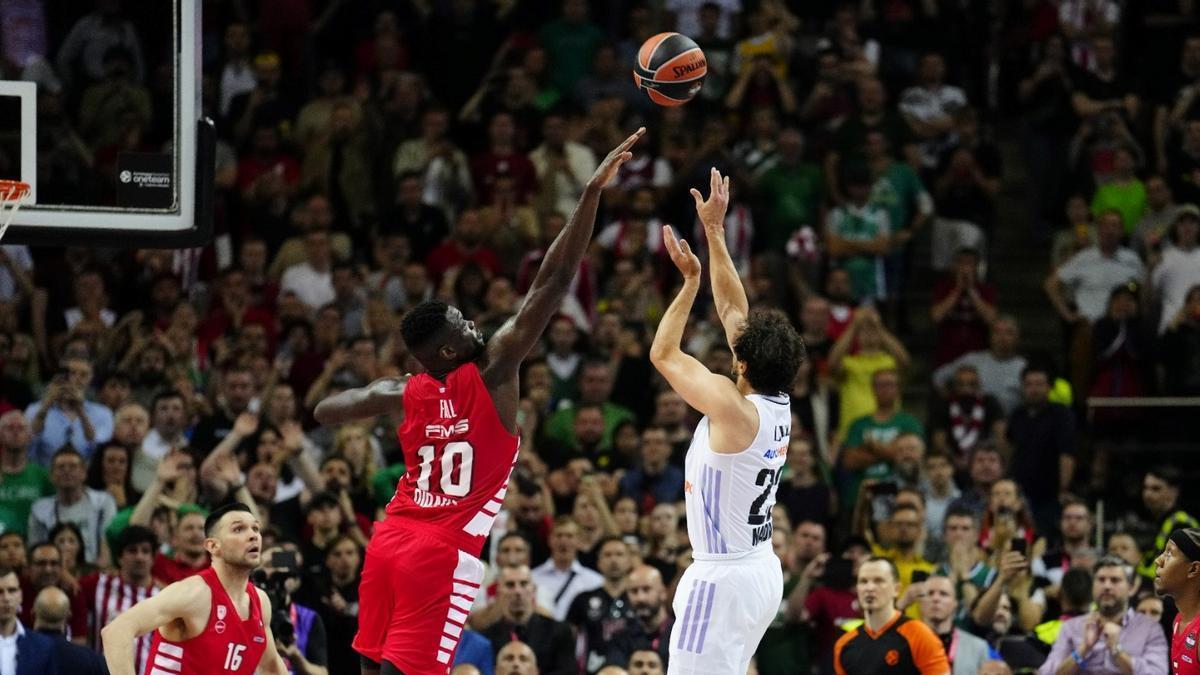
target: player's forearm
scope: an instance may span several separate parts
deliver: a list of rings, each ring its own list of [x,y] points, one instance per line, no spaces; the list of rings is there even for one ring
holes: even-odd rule
[[[547,283],[554,284],[564,292],[576,273],[580,262],[591,240],[600,196],[603,186],[589,181],[568,223],[548,249],[542,264],[532,284],[531,293]]]
[[[724,237],[723,226],[714,228],[706,224],[708,233],[710,276],[715,306],[730,343],[740,328],[740,324],[749,312],[748,299],[735,265],[729,252]],[[731,321],[739,325],[730,325]]]
[[[681,289],[661,319],[650,350],[650,358],[653,363],[658,363],[681,351],[681,342],[686,323],[698,291],[699,285],[699,279],[686,279]]]

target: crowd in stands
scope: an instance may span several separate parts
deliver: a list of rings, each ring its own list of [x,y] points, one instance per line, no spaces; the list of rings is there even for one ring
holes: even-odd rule
[[[450,301],[490,337],[513,313],[600,159],[640,124],[650,129],[603,197],[593,245],[540,349],[521,366],[521,458],[485,554],[489,580],[461,643],[455,673],[665,673],[674,584],[689,563],[682,462],[698,417],[652,370],[646,354],[657,322],[679,281],[663,252],[662,224],[695,242],[703,236],[688,188],[706,189],[710,166],[733,178],[725,234],[753,306],[783,310],[802,333],[810,356],[795,377],[787,474],[778,486],[772,542],[785,572],[785,597],[753,665],[763,675],[831,672],[835,641],[861,622],[854,577],[870,555],[890,559],[900,574],[899,609],[935,629],[958,673],[1060,672],[1065,659],[1095,672],[1167,673],[1165,633],[1174,609],[1153,594],[1154,559],[1175,527],[1198,526],[1182,489],[1189,475],[1170,465],[1150,469],[1121,446],[1169,431],[1123,408],[1087,414],[1088,397],[1200,396],[1200,17],[1191,1],[1031,0],[1001,3],[942,0],[494,0],[205,0],[202,105],[218,131],[214,242],[195,250],[0,247],[0,562],[20,575],[22,625],[32,630],[38,592],[56,586],[70,599],[69,620],[47,628],[99,651],[99,628],[134,602],[205,567],[204,513],[230,499],[252,504],[264,527],[266,567],[255,577],[274,594],[281,651],[295,673],[354,673],[358,575],[372,527],[405,471],[393,415],[335,429],[317,425],[310,413],[323,397],[416,368],[398,334],[399,317],[426,298]],[[38,177],[41,201],[111,200],[116,155],[170,141],[170,39],[138,1],[46,4],[39,59],[0,61],[2,78],[38,81],[38,150],[52,171]],[[630,65],[645,38],[673,28],[704,48],[709,74],[695,101],[659,109],[631,84]],[[1027,298],[994,283],[993,247],[1001,231],[1045,261],[1045,298]],[[683,341],[713,372],[730,373],[734,359],[709,302],[700,301]],[[1057,349],[1027,349],[1011,307],[1032,304],[1064,330]],[[936,272],[928,303],[909,302],[917,269]],[[1029,194],[1004,210],[1006,176],[1025,175]],[[923,313],[932,323],[928,354],[907,348]],[[925,406],[901,395],[915,381],[932,385]]]

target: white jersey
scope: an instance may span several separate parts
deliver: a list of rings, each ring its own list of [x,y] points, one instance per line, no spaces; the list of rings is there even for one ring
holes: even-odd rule
[[[772,522],[771,511],[785,462],[790,438],[790,398],[786,395],[770,396],[754,394],[745,397],[756,405],[759,415],[759,429],[754,439],[744,451],[736,454],[718,454],[711,449],[709,417],[703,417],[696,428],[685,461],[685,500],[688,532],[695,560],[739,559],[762,547],[771,548]]]

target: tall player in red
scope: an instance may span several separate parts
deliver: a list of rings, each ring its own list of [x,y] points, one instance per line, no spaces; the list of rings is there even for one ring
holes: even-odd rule
[[[144,675],[206,675],[217,673],[244,675],[261,674],[285,675],[288,671],[276,648],[270,625],[271,607],[266,594],[249,582],[251,571],[259,565],[262,546],[259,521],[245,504],[233,503],[221,507],[210,514],[205,523],[205,547],[212,558],[212,566],[193,576],[167,586],[159,594],[141,602],[120,615],[102,630],[105,658],[111,675],[134,675],[133,645],[137,637],[155,630]]]
[[[469,612],[485,572],[478,557],[505,496],[518,449],[518,369],[560,307],[592,236],[601,190],[632,156],[630,149],[644,132],[641,128],[611,152],[588,181],[571,220],[550,247],[518,313],[485,344],[478,329],[458,309],[436,300],[425,302],[408,311],[401,324],[403,341],[427,372],[407,378],[388,378],[331,397],[318,404],[314,415],[322,424],[335,424],[402,411],[405,417],[398,431],[408,473],[400,480],[384,521],[377,524],[366,554],[359,593],[359,629],[352,646],[362,655],[363,674],[424,675],[448,672]]]
[[[1200,675],[1200,596],[1200,528],[1176,529],[1170,536],[1164,550],[1155,561],[1154,587],[1158,594],[1172,597],[1178,610],[1171,636],[1171,675]]]

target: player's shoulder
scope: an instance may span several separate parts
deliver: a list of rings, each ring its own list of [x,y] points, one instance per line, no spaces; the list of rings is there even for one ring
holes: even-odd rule
[[[840,651],[855,640],[861,635],[862,630],[861,626],[856,626],[842,634],[835,643],[835,650]]]

